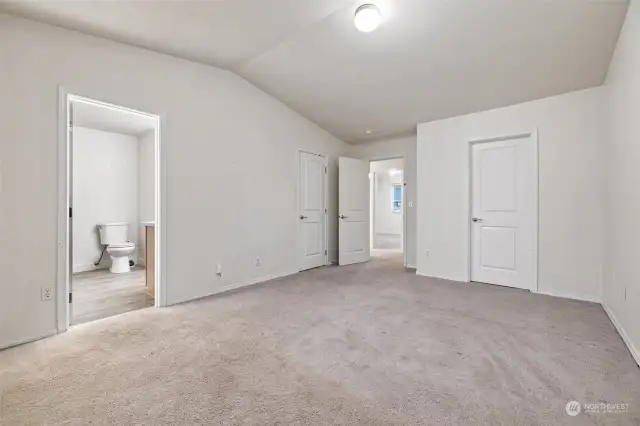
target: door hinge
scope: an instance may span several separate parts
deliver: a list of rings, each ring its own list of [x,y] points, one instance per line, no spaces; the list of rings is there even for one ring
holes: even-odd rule
[[[69,207],[69,216],[67,217],[71,218],[73,217],[72,212],[72,207]]]
[[[325,208],[325,214],[329,213],[328,212],[327,208]]]
[[[326,165],[324,169],[325,173],[327,173],[327,169]]]
[[[325,250],[325,255],[327,255],[327,253],[328,253],[326,249]]]
[[[69,293],[69,303],[72,303],[72,293]]]

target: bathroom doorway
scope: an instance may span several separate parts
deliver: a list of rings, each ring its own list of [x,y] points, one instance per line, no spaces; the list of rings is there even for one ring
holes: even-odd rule
[[[404,192],[404,158],[394,158],[390,159],[370,161],[370,232],[371,256],[374,257],[403,259],[404,250],[405,220]]]
[[[65,129],[61,173],[66,183],[59,194],[66,216],[61,240],[66,242],[59,264],[65,272],[58,277],[58,295],[60,299],[58,319],[59,332],[75,325],[105,318],[139,309],[162,305],[160,234],[161,207],[160,116],[68,93],[61,92]]]

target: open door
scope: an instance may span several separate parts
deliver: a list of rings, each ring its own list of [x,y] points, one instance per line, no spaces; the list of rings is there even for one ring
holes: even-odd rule
[[[326,157],[316,154],[299,151],[299,158],[298,195],[299,213],[298,238],[299,262],[299,270],[306,270],[326,265],[327,250],[326,245],[326,215],[325,200]]]
[[[370,191],[369,184],[369,161],[340,157],[339,162],[339,265],[345,265],[366,262],[370,257],[369,195]]]

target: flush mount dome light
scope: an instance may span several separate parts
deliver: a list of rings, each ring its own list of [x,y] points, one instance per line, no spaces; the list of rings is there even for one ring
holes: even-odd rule
[[[355,13],[354,23],[356,27],[359,31],[367,33],[372,31],[376,29],[380,24],[382,20],[382,16],[380,10],[375,5],[371,4],[366,4],[359,6]]]

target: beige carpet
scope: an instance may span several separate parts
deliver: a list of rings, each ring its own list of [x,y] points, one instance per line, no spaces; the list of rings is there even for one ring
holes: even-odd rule
[[[323,268],[211,298],[166,309],[145,309],[75,327],[63,335],[0,352],[1,425],[45,424],[310,425],[408,425],[416,424],[477,425],[553,425],[640,424],[640,371],[600,306],[487,285],[446,282],[418,277],[403,270],[399,258],[386,257],[363,265]],[[627,413],[566,415],[565,403],[573,399],[585,403],[629,403]]]

